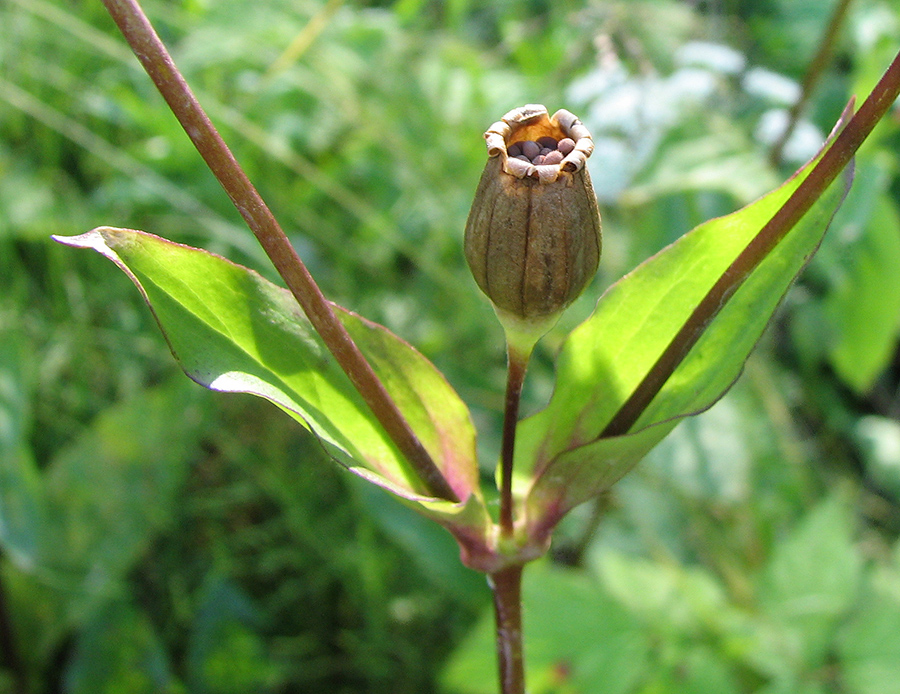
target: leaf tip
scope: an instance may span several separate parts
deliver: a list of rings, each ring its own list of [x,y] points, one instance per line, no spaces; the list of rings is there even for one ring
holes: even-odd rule
[[[53,234],[50,238],[56,242],[67,246],[79,248],[86,247],[91,243],[86,239],[94,232],[88,232],[84,234],[72,236],[68,236]]]
[[[102,249],[108,246],[104,233],[120,231],[111,227],[97,227],[85,233],[73,236],[51,235],[52,240],[64,245],[76,248],[86,248],[96,250],[102,253]]]

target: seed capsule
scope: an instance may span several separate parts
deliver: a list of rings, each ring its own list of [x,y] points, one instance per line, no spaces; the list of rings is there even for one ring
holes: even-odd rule
[[[501,314],[508,314],[518,321],[546,323],[548,318],[558,315],[580,294],[596,272],[601,252],[601,228],[596,199],[585,164],[593,149],[590,133],[572,113],[561,109],[549,118],[545,106],[528,105],[509,112],[485,133],[489,159],[483,172],[467,222],[465,236],[465,254],[475,280]],[[551,151],[541,156],[541,147]],[[510,156],[512,152],[522,152],[518,157]],[[544,157],[539,164],[535,158]]]

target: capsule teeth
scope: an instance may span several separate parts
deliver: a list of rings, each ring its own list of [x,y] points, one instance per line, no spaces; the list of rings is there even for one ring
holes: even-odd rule
[[[535,167],[531,162],[525,159],[515,158],[508,158],[504,168],[506,172],[514,176],[519,179],[529,176],[533,173]]]
[[[525,124],[529,122],[542,117],[547,118],[547,110],[543,105],[535,104],[530,104],[511,110],[504,115],[501,120],[511,125],[516,124]]]
[[[507,146],[507,153],[508,159],[506,168],[507,172],[519,178],[529,175],[536,177],[543,182],[551,182],[555,181],[560,170],[567,171],[576,171],[579,167],[576,162],[560,167],[568,155],[575,151],[576,143],[570,138],[562,138],[558,140],[551,136],[542,136],[535,140],[527,140],[514,142]],[[528,168],[528,164],[542,168]],[[521,163],[513,163],[512,159]]]

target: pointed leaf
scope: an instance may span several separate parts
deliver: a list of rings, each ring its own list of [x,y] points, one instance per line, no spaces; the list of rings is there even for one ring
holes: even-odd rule
[[[409,345],[385,329],[335,305],[334,309],[452,487],[466,503],[454,504],[423,497],[415,473],[382,428],[320,340],[290,293],[250,270],[210,253],[178,244],[144,232],[103,227],[76,237],[56,239],[73,247],[92,248],[117,264],[136,283],[153,311],[175,356],[189,378],[213,390],[252,393],[274,402],[314,432],[325,445],[330,455],[353,471],[409,501],[427,515],[456,524],[483,527],[487,520],[478,485],[474,429],[465,405],[434,366]]]
[[[567,510],[610,487],[673,428],[679,418],[707,409],[729,389],[791,283],[814,253],[850,182],[849,174],[835,182],[804,217],[753,270],[704,327],[700,337],[626,435],[600,438],[606,427],[654,365],[713,286],[809,174],[815,162],[810,162],[785,184],[758,201],[730,215],[700,225],[613,285],[602,297],[593,315],[567,338],[557,362],[557,385],[548,407],[520,424],[517,442],[517,469],[532,475],[528,498],[529,523],[548,531]]]

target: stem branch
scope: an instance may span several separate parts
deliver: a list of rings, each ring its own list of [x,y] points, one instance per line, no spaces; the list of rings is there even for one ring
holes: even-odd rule
[[[102,0],[139,60],[189,137],[248,225],[329,350],[388,434],[415,470],[429,495],[454,501],[459,499],[390,396],[334,312],[265,203],[237,162],[195,97],[136,0]]]
[[[774,165],[781,163],[784,148],[794,131],[800,116],[810,99],[832,55],[838,34],[846,16],[851,0],[838,0],[833,10],[828,24],[821,40],[816,54],[808,67],[802,84],[800,96],[789,111],[788,122],[783,132],[772,148],[770,155],[770,161]]]

